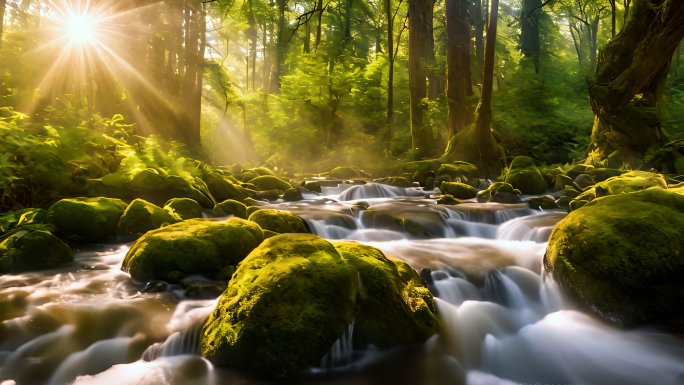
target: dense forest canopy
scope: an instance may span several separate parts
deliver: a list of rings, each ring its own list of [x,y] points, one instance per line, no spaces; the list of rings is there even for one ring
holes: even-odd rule
[[[143,137],[155,134],[183,144],[219,164],[249,162],[305,172],[321,172],[343,164],[379,169],[403,160],[441,157],[457,130],[448,121],[450,108],[460,128],[474,123],[480,98],[485,51],[491,5],[489,0],[369,0],[232,0],[210,1],[182,0],[70,1],[2,0],[2,45],[0,49],[0,104],[5,118],[24,128],[33,125],[69,126],[92,125],[94,121],[131,125],[130,132]],[[492,71],[491,126],[503,159],[525,154],[547,163],[569,163],[583,161],[598,148],[616,150],[621,146],[591,138],[597,99],[590,96],[590,86],[597,82],[606,61],[603,49],[621,37],[631,12],[677,15],[676,2],[612,0],[500,0]],[[680,79],[680,48],[676,49],[661,77],[653,106],[662,119],[655,134],[659,145],[684,133],[684,85]],[[447,90],[450,35],[461,44],[452,51],[460,70],[454,79],[465,79],[460,92]],[[454,27],[461,22],[460,35],[449,32],[449,14]],[[627,50],[636,49],[636,41],[626,41]],[[20,112],[25,119],[10,118]],[[633,27],[645,32],[646,25]]]

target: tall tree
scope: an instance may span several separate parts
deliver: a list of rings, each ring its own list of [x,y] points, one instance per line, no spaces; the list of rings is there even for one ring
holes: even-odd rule
[[[323,4],[322,0],[318,0],[316,8],[318,11],[317,27],[316,34],[314,49],[316,51],[317,51],[321,41],[322,27],[322,15],[324,10],[323,8]]]
[[[0,0],[0,50],[2,47],[3,38],[4,30],[4,21],[6,5],[6,0]]]
[[[280,88],[281,84],[280,81],[282,66],[284,55],[286,38],[285,37],[285,11],[287,4],[287,0],[277,0],[278,12],[278,18],[277,39],[271,75],[270,93],[280,93]]]
[[[446,0],[447,36],[447,83],[448,113],[448,131],[449,137],[465,129],[467,120],[466,100],[468,81],[470,74],[466,67],[470,67],[470,25],[468,19],[466,4],[465,0]]]
[[[520,38],[521,51],[524,56],[523,64],[526,62],[532,62],[536,73],[539,72],[540,39],[539,30],[539,24],[538,9],[541,8],[542,4],[541,0],[523,0],[522,5],[521,33]]]
[[[435,0],[408,0],[409,12],[409,84],[412,148],[415,160],[427,158],[436,145],[431,127],[425,125],[423,119],[423,111],[420,106],[420,101],[427,96],[426,78],[428,70],[426,66],[432,53],[433,41],[433,28],[432,11]]]
[[[625,25],[619,34],[602,48],[596,74],[588,79],[591,103],[595,116],[588,161],[602,161],[614,154],[616,159],[635,165],[644,155],[649,148],[659,146],[665,143],[666,139],[662,130],[660,106],[671,59],[679,43],[684,37],[684,3],[680,0],[634,0],[631,5],[630,14]]]

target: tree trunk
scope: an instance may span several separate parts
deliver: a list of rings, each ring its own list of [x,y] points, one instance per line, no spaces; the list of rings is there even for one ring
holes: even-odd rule
[[[614,39],[616,35],[616,1],[618,0],[608,0],[610,1],[611,9],[611,39]]]
[[[0,49],[2,49],[3,36],[4,32],[4,20],[6,4],[6,0],[0,0]]]
[[[304,46],[304,53],[306,54],[310,53],[310,45],[311,29],[310,24],[308,21],[305,26]]]
[[[473,16],[475,29],[475,46],[476,64],[478,69],[483,67],[484,59],[484,30],[485,20],[482,14],[482,0],[476,0],[474,3],[474,7],[475,11]],[[480,80],[478,78],[478,83]]]
[[[490,19],[488,25],[483,74],[481,100],[478,112],[478,118],[476,122],[476,131],[478,138],[482,141],[488,140],[491,135],[491,122],[492,114],[491,105],[493,82],[494,67],[496,38],[498,13],[498,4],[499,0],[491,0],[491,6]]]
[[[287,0],[277,0],[279,17],[278,24],[278,30],[276,52],[274,56],[272,72],[271,73],[271,80],[270,91],[275,94],[279,94],[281,85],[280,80],[285,44],[285,11]]]
[[[263,60],[262,69],[262,93],[266,96],[270,91],[270,83],[271,63],[270,58],[267,54],[267,43],[268,45],[267,36],[267,26],[264,22],[262,26],[263,27],[262,44],[263,44],[262,53]]]
[[[598,30],[598,26],[600,19],[600,12],[599,12],[589,27],[590,29],[590,41],[589,45],[590,53],[590,71],[594,71],[596,69],[597,59],[597,51],[598,47],[597,40]]]
[[[323,8],[323,4],[322,0],[318,0],[317,6],[318,12],[317,29],[316,34],[315,45],[314,50],[317,51],[321,40],[322,28],[322,20]]]
[[[449,138],[454,134],[465,130],[467,120],[466,101],[468,78],[470,74],[466,69],[470,63],[469,35],[470,27],[468,20],[467,9],[463,0],[446,0],[447,38],[447,82],[448,116],[448,130]],[[468,56],[468,61],[464,60],[464,56]]]
[[[575,30],[570,21],[568,25],[573,39],[574,46],[577,54],[579,66],[581,71],[583,68],[581,50],[575,34]]]
[[[409,10],[409,75],[410,112],[412,145],[415,161],[429,156],[435,145],[432,129],[423,125],[423,111],[419,105],[422,99],[426,97],[426,82],[427,70],[424,65],[430,58],[432,42],[432,10],[435,0],[409,0],[408,4]]]
[[[539,25],[538,10],[534,10],[541,6],[541,0],[523,0],[522,9],[523,17],[521,21],[521,33],[520,40],[521,50],[525,60],[521,61],[524,66],[527,63],[533,63],[536,74],[539,73],[539,62],[540,46]]]
[[[253,11],[252,0],[249,0],[249,15],[248,19],[249,25],[248,33],[250,41],[250,50],[251,56],[250,60],[252,64],[252,79],[251,81],[252,87],[251,91],[254,92],[256,88],[255,86],[256,74],[256,64],[258,31]]]
[[[387,116],[386,121],[387,125],[391,127],[393,120],[393,102],[394,58],[394,45],[392,7],[392,0],[385,0],[385,6],[387,26],[387,52],[389,57],[388,84]]]
[[[680,42],[684,37],[684,2],[677,0],[667,0],[657,8],[652,7],[650,0],[634,0],[630,15],[621,32],[603,47],[596,70],[596,74],[588,79],[591,103],[595,116],[587,163],[608,160],[611,166],[625,162],[634,167],[648,149],[658,147],[667,142],[662,130],[659,104],[661,100],[672,56]]]
[[[351,18],[352,0],[346,0],[345,25],[345,30],[344,34],[345,40],[351,40]]]

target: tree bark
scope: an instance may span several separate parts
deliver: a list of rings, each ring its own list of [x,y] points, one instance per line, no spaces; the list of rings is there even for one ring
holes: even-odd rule
[[[521,33],[520,40],[521,50],[525,60],[521,63],[525,65],[530,62],[534,65],[535,72],[539,74],[539,65],[540,43],[539,26],[538,9],[542,4],[541,0],[523,0],[522,7]]]
[[[320,44],[322,31],[322,23],[323,5],[322,0],[318,0],[317,6],[318,12],[317,28],[316,35],[314,50],[315,51],[317,51]]]
[[[251,83],[252,87],[251,91],[254,92],[256,88],[255,86],[256,74],[256,64],[258,31],[254,15],[253,9],[252,0],[248,0],[249,10],[248,21],[249,23],[248,36],[250,40],[250,53],[251,55],[250,60],[252,64],[252,70],[251,74],[252,76]]]
[[[609,0],[611,7],[611,39],[614,39],[616,35],[616,1],[618,0]]]
[[[267,47],[268,43],[267,38],[267,27],[266,23],[262,23],[263,30],[262,41],[263,46],[262,51],[263,62],[262,67],[262,93],[266,96],[270,91],[270,83],[271,65],[270,56],[267,56]]]
[[[492,95],[495,52],[498,11],[498,4],[499,0],[491,0],[491,6],[490,19],[488,25],[483,74],[481,100],[478,112],[478,118],[476,122],[476,132],[478,137],[483,140],[491,136],[491,120],[492,116],[491,103]]]
[[[393,121],[393,106],[394,60],[394,46],[392,6],[392,0],[385,0],[385,9],[387,25],[387,51],[389,58],[388,81],[388,89],[387,112],[386,123],[390,128]]]
[[[345,25],[345,30],[344,34],[345,40],[351,40],[351,18],[352,0],[346,0]]]
[[[470,63],[469,35],[470,29],[466,6],[463,0],[446,0],[447,38],[447,84],[448,114],[448,129],[449,137],[465,129],[467,120],[466,101],[468,78],[471,72],[466,69]],[[468,60],[463,59],[467,56]]]
[[[628,162],[633,168],[649,148],[662,146],[666,141],[662,128],[659,104],[662,98],[671,59],[679,43],[684,37],[684,3],[679,0],[667,0],[658,7],[652,7],[650,0],[635,0],[631,6],[630,15],[621,32],[602,48],[595,75],[588,79],[591,103],[595,116],[591,140],[587,162],[603,161],[614,155],[609,161]]]
[[[277,0],[279,17],[278,22],[278,30],[276,50],[274,57],[271,75],[271,80],[270,91],[275,94],[279,94],[281,85],[280,81],[285,45],[285,9],[287,0]]]
[[[431,38],[432,34],[432,10],[435,0],[409,0],[408,4],[409,10],[409,83],[412,148],[415,160],[422,159],[429,156],[431,151],[435,146],[435,142],[431,128],[424,125],[423,118],[423,111],[420,106],[421,100],[426,97],[427,90],[426,83],[427,70],[424,65],[430,58],[430,48],[433,43]]]
[[[304,46],[303,49],[304,53],[306,54],[310,53],[310,47],[311,29],[310,24],[308,21],[305,26]]]
[[[6,5],[6,0],[0,0],[0,49],[2,48],[4,29],[4,21]]]
[[[485,20],[482,14],[482,0],[476,0],[474,3],[474,7],[475,11],[473,16],[474,20],[475,32],[475,51],[477,68],[483,68],[484,58],[484,32]]]

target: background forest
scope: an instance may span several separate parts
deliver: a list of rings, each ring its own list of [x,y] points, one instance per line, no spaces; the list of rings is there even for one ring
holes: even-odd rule
[[[408,0],[311,0],[131,1],[81,3],[68,1],[0,0],[3,19],[0,52],[0,120],[5,128],[0,169],[4,178],[19,178],[21,173],[38,173],[53,159],[71,159],[69,173],[80,170],[88,177],[99,177],[139,162],[169,168],[190,151],[195,158],[217,165],[245,162],[298,172],[325,172],[339,165],[359,166],[369,170],[387,169],[399,161],[412,160],[409,103]],[[630,0],[500,0],[492,108],[492,129],[506,156],[528,155],[544,163],[570,163],[586,158],[593,120],[586,77],[596,69],[597,50],[621,30]],[[432,52],[427,52],[427,96],[419,102],[425,123],[435,134],[438,157],[447,146],[446,52],[447,48],[445,0],[432,3]],[[489,0],[472,0],[467,3],[470,32],[470,68],[473,94],[467,97],[468,111],[474,111],[479,100]],[[676,50],[662,103],[663,129],[671,140],[684,134],[684,84],[680,77],[680,49]],[[12,163],[27,155],[37,162],[30,171],[12,170]],[[60,177],[46,169],[45,178]],[[35,194],[28,185],[25,194]]]

